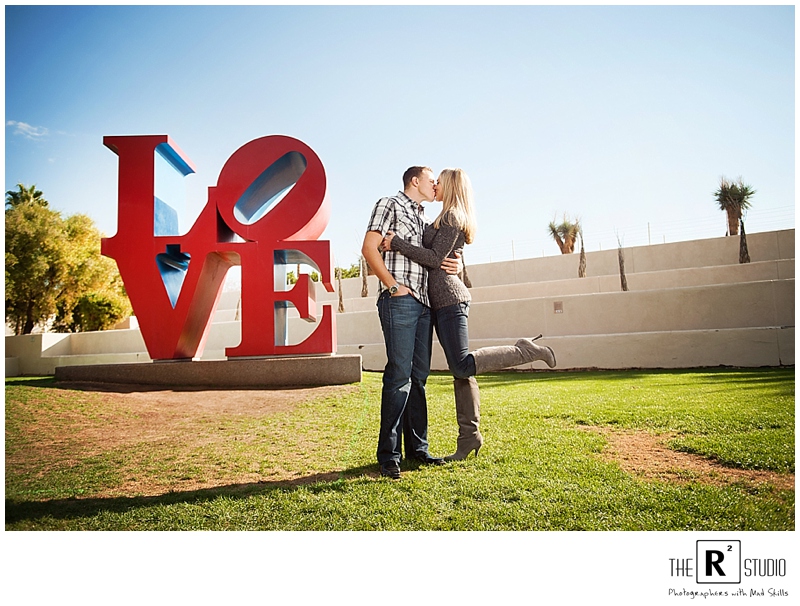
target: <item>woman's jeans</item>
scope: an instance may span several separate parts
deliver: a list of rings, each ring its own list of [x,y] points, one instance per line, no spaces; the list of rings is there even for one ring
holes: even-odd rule
[[[469,351],[468,319],[470,303],[464,302],[442,308],[434,312],[434,323],[439,341],[444,351],[449,368],[454,377],[458,379],[466,379],[476,374],[476,368],[474,358]]]
[[[405,452],[407,458],[423,458],[428,456],[427,428],[428,424],[425,386],[430,370],[432,334],[431,310],[410,295],[393,297],[385,290],[378,298],[377,306],[386,346],[387,362],[383,376],[383,386],[381,402],[381,420],[377,452],[377,459],[380,464],[393,460],[399,463],[401,459],[402,438],[405,434]]]

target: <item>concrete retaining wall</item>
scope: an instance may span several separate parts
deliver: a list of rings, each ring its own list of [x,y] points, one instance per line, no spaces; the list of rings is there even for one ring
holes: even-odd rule
[[[557,350],[558,368],[667,368],[727,365],[756,366],[794,365],[794,229],[747,235],[752,263],[738,264],[739,238],[719,238],[624,249],[628,292],[621,292],[617,250],[587,253],[587,278],[577,278],[579,255],[574,254],[468,266],[473,300],[470,316],[471,348],[512,343],[517,337],[544,334],[543,342]],[[53,374],[56,366],[140,362],[150,361],[138,328],[92,333],[30,335],[6,338],[6,374]],[[339,354],[361,354],[365,370],[383,370],[385,351],[376,309],[377,279],[368,277],[369,296],[361,297],[361,278],[342,280],[345,312],[336,314]],[[202,360],[225,359],[224,348],[235,346],[240,341],[239,292],[225,292],[219,303]],[[302,320],[290,313],[290,343],[300,342],[316,327]],[[329,293],[318,285],[317,302],[338,308],[338,293]],[[435,344],[432,365],[435,370],[447,370],[441,347]]]

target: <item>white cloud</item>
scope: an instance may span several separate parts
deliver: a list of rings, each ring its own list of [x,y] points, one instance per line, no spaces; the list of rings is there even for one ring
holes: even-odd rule
[[[38,140],[48,135],[49,132],[47,128],[43,127],[33,126],[29,124],[12,120],[6,122],[6,126],[14,127],[14,135],[21,135],[32,140]]]

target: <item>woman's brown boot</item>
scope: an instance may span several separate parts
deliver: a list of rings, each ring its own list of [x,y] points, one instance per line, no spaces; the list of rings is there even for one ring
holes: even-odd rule
[[[487,347],[471,352],[476,364],[476,374],[481,374],[513,367],[535,361],[542,360],[551,368],[556,366],[556,355],[550,347],[537,345],[533,341],[537,340],[543,336],[539,335],[533,339],[519,339],[514,346],[505,346]]]
[[[446,457],[446,461],[463,460],[474,450],[476,457],[484,441],[479,431],[480,409],[480,394],[478,385],[474,376],[467,379],[454,379],[455,404],[459,431],[457,442],[457,449],[455,453]]]

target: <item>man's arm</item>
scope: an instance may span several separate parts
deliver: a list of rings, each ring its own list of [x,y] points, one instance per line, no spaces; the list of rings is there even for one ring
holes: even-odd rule
[[[456,275],[460,274],[463,270],[463,263],[461,259],[461,255],[455,252],[456,258],[446,258],[443,260],[440,268],[448,274],[452,275]]]
[[[395,279],[386,267],[382,256],[378,249],[383,239],[383,235],[377,231],[368,231],[365,236],[361,252],[373,272],[384,285],[388,288],[397,283],[399,288],[395,296],[405,295],[410,293],[409,289],[395,280]]]
[[[442,225],[436,232],[429,247],[416,246],[389,232],[383,241],[384,249],[395,250],[413,261],[429,268],[436,269],[440,267],[444,259],[448,257],[456,243],[460,234],[460,229],[449,225]]]

